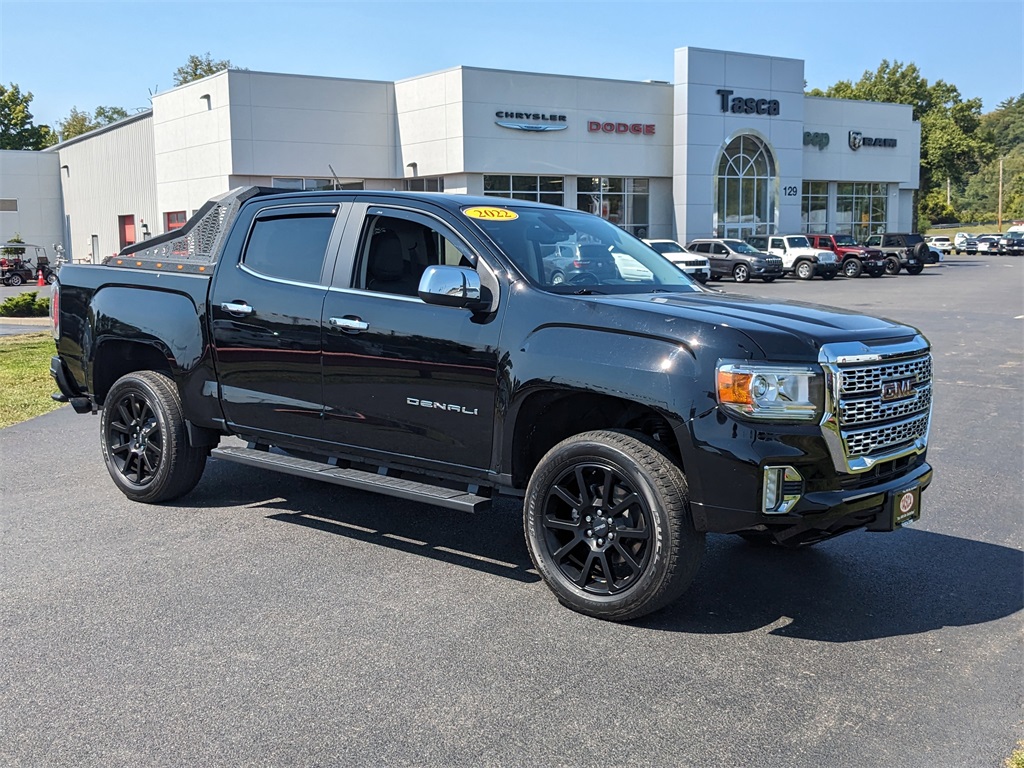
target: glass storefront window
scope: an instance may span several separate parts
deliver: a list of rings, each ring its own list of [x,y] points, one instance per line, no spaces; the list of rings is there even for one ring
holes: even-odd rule
[[[774,158],[766,144],[757,137],[750,135],[741,135],[732,140],[723,151],[719,161],[716,183],[717,187],[715,221],[716,236],[744,239],[751,234],[770,234],[775,232],[775,192],[776,170]]]
[[[524,200],[564,206],[564,177],[556,176],[498,175],[489,174],[483,176],[484,184],[484,195],[489,196],[505,197],[519,200]]]
[[[597,215],[639,237],[646,237],[649,230],[649,178],[613,177],[578,177],[577,182],[577,209]]]
[[[802,208],[801,212],[803,231],[807,233],[815,233],[820,234],[829,232],[828,211],[828,182],[810,181],[804,181],[802,191]]]
[[[858,242],[864,242],[870,235],[884,232],[887,224],[888,185],[884,183],[838,183],[837,189],[835,233],[840,234],[849,234]]]
[[[410,191],[444,192],[443,178],[439,177],[425,177],[423,178],[409,178],[404,180],[404,191]]]

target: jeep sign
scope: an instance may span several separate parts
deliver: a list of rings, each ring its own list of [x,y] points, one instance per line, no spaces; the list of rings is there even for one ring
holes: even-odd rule
[[[825,149],[830,144],[830,135],[825,132],[808,132],[803,133],[803,146],[813,146],[821,150]]]

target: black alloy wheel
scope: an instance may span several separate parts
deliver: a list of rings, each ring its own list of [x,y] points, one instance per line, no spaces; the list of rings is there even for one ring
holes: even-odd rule
[[[745,264],[736,264],[733,270],[733,276],[736,283],[745,283],[749,281],[750,275],[749,267]]]
[[[194,447],[189,442],[177,387],[165,374],[149,371],[139,371],[122,376],[111,388],[105,400],[101,421],[101,446],[105,463],[114,482],[127,497],[135,501],[154,503],[174,499],[193,489],[201,477],[207,457],[207,449]]]
[[[843,263],[842,268],[842,272],[845,277],[852,278],[859,277],[863,270],[862,262],[858,258],[852,257],[846,259]]]
[[[541,461],[530,480],[525,503],[524,527],[530,554],[545,582],[563,604],[584,614],[608,620],[628,620],[650,613],[677,598],[693,580],[703,552],[705,535],[694,530],[690,517],[685,477],[661,447],[641,434],[600,430],[575,436],[556,445]]]

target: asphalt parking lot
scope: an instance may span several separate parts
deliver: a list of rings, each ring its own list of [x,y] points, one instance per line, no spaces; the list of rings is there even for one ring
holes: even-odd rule
[[[935,353],[935,403],[930,455],[936,474],[917,524],[892,534],[855,533],[804,551],[757,550],[732,537],[712,536],[696,584],[676,605],[637,623],[618,625],[581,617],[559,606],[532,569],[522,537],[521,509],[512,501],[476,517],[211,461],[197,490],[177,503],[155,508],[128,502],[109,481],[98,448],[98,419],[62,409],[0,432],[0,765],[35,766],[127,765],[764,766],[998,766],[1024,734],[1022,722],[1022,608],[1024,604],[1024,389],[1024,258],[960,256],[916,276],[715,285],[724,291],[825,303],[912,323],[931,339]]]

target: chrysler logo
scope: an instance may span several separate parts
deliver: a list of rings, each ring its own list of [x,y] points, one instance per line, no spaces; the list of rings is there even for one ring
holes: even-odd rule
[[[849,131],[849,145],[852,150],[856,151],[863,145],[863,134],[859,131]]]
[[[497,125],[508,128],[513,129],[532,132],[541,132],[566,130],[568,126],[563,124],[554,125],[552,124],[541,124],[502,121],[495,121]]]
[[[914,382],[914,378],[905,378],[907,379],[894,380],[883,382],[881,393],[881,400],[884,402],[912,397],[915,393]]]

